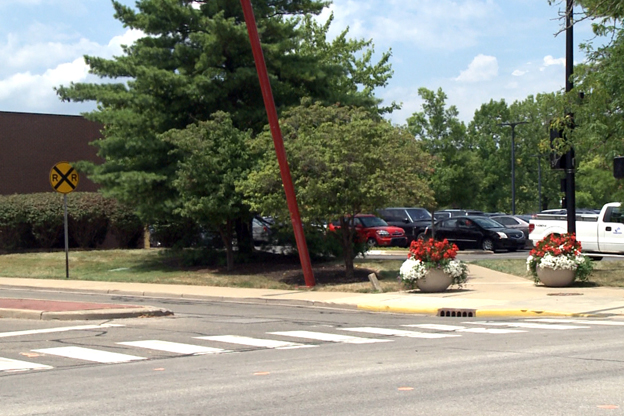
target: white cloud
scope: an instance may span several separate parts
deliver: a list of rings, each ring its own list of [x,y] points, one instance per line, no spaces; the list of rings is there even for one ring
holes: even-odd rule
[[[383,99],[385,104],[394,101],[403,104],[401,110],[396,111],[388,117],[396,124],[404,124],[408,118],[415,112],[422,111],[422,101],[417,93],[418,87],[424,87],[434,91],[441,87],[448,97],[446,101],[447,107],[454,104],[459,111],[459,119],[467,123],[473,119],[475,111],[479,109],[481,105],[492,100],[498,101],[504,98],[508,106],[517,100],[522,101],[530,95],[560,91],[564,86],[564,68],[557,66],[550,66],[541,71],[528,71],[521,77],[517,77],[508,72],[492,79],[478,84],[456,82],[453,78],[443,79],[429,79],[425,82],[414,85],[390,87],[378,91],[378,96]]]
[[[500,8],[494,1],[484,0],[412,0],[408,2],[404,0],[344,0],[335,2],[318,17],[324,22],[333,10],[335,16],[335,20],[330,31],[330,37],[337,35],[339,31],[348,26],[352,37],[374,40],[376,44],[383,46],[399,43],[403,43],[418,49],[431,50],[441,48],[446,51],[452,51],[476,45],[479,39],[495,27]],[[381,15],[378,10],[384,10]],[[454,11],[449,16],[449,10]]]
[[[46,71],[42,74],[33,74],[29,72],[25,72],[17,73],[7,78],[0,81],[0,104],[4,102],[10,102],[12,108],[19,108],[35,110],[45,109],[55,102],[59,101],[53,89],[53,88],[63,84],[67,85],[71,82],[78,82],[83,81],[87,78],[88,72],[88,68],[85,64],[83,58],[78,58],[69,63],[64,63]]]
[[[20,47],[19,43],[14,36],[10,36],[7,44],[0,47],[0,59],[4,59],[10,73],[0,72],[0,112],[9,109],[13,111],[41,111],[46,112],[57,111],[61,113],[87,111],[95,106],[91,103],[87,104],[73,104],[61,103],[53,88],[62,85],[68,85],[73,82],[85,82],[96,81],[95,77],[87,73],[89,69],[84,60],[83,55],[88,54],[108,58],[122,53],[121,45],[131,45],[134,41],[143,36],[142,32],[128,29],[124,34],[113,37],[107,44],[102,45],[83,39],[73,43],[50,42],[46,43],[37,43]],[[30,68],[42,68],[40,73]],[[36,61],[39,56],[43,62]]]
[[[514,76],[521,76],[527,73],[527,71],[519,70],[517,69],[512,72],[513,77]]]
[[[548,55],[544,57],[543,61],[543,65],[545,66],[560,65],[565,67],[566,62],[565,58],[559,58],[557,59],[550,55]]]
[[[498,74],[498,62],[496,57],[480,54],[475,57],[466,70],[461,71],[460,75],[454,80],[460,82],[473,82],[486,81],[495,78]]]
[[[133,44],[137,40],[146,35],[142,31],[138,30],[131,29],[126,31],[123,35],[113,37],[105,49],[101,51],[101,56],[110,58],[112,56],[121,54],[122,50],[122,45],[128,46]]]
[[[44,36],[39,42],[39,38],[34,41],[27,33],[37,32],[39,34],[53,32],[52,28],[36,25],[25,34],[27,35],[8,34],[5,43],[0,43],[0,62],[4,63],[0,69],[0,78],[19,71],[23,72],[27,70],[31,72],[44,71],[55,66],[72,61],[78,57],[86,55],[94,55],[109,58],[122,53],[121,45],[130,45],[139,38],[145,35],[140,31],[134,30],[128,30],[123,34],[112,38],[105,46],[84,38],[68,42],[67,39],[53,40],[46,41]]]

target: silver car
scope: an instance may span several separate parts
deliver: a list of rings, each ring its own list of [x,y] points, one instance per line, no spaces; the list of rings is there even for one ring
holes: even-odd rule
[[[516,216],[510,215],[498,215],[490,217],[490,218],[507,228],[510,228],[522,231],[526,239],[528,240],[529,232],[529,223],[522,219]]]

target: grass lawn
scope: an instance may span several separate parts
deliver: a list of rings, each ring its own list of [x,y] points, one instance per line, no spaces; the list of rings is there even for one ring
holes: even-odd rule
[[[160,249],[144,250],[69,251],[69,278],[75,280],[82,280],[197,285],[251,288],[290,289],[304,288],[305,284],[298,257],[287,257],[256,251],[253,259],[245,263],[237,263],[234,272],[226,272],[222,259],[205,260],[210,254],[194,250],[174,252]],[[375,271],[384,292],[400,291],[402,287],[396,278],[403,260],[374,260],[357,258],[355,262],[355,277],[350,280],[345,278],[342,261],[312,262],[316,285],[313,290],[323,291],[372,292],[372,286],[367,276]],[[65,255],[64,251],[47,253],[0,254],[0,277],[19,277],[45,279],[65,279]],[[596,267],[589,284],[595,285],[624,287],[624,261],[601,261],[595,263]],[[509,259],[505,260],[480,260],[471,262],[480,266],[530,279],[526,272],[525,259]],[[187,266],[187,264],[197,264],[198,259],[209,265],[203,266]]]
[[[205,253],[197,251],[174,252],[160,249],[148,250],[101,250],[69,252],[69,278],[75,280],[178,284],[254,288],[287,289],[297,289],[305,286],[304,279],[298,257],[286,257],[259,252],[255,253],[254,259],[246,263],[235,265],[235,271],[227,272],[220,258],[206,263],[217,263],[209,266],[186,266],[194,258],[193,264],[197,264],[197,258]],[[372,286],[367,276],[375,271],[384,291],[397,291],[402,288],[396,278],[402,260],[377,260],[355,259],[355,279],[347,280],[344,275],[344,266],[341,261],[321,262],[313,262],[313,269],[317,285],[313,290],[361,292],[372,292]],[[48,279],[65,279],[65,251],[57,252],[13,254],[0,255],[0,277],[14,277]]]

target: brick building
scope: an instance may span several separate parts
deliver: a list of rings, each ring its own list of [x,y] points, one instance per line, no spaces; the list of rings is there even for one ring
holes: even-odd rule
[[[103,162],[96,154],[97,149],[89,143],[101,137],[101,125],[90,121],[81,116],[56,115],[0,111],[0,195],[20,194],[44,192],[54,192],[49,181],[50,171],[55,164],[62,161],[72,162],[84,160]],[[99,187],[86,178],[85,175],[81,175],[77,191],[84,192],[94,192]]]

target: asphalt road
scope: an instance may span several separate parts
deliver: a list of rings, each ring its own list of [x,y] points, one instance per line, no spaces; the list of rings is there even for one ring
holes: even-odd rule
[[[0,371],[0,397],[3,415],[305,415],[589,415],[622,414],[624,407],[624,321],[580,319],[571,321],[484,320],[375,313],[331,309],[169,299],[140,299],[93,295],[23,292],[23,296],[36,294],[93,301],[144,302],[174,310],[174,317],[118,320],[110,322],[67,322],[0,320],[0,366],[17,360],[46,368],[17,371]],[[117,363],[95,363],[93,350],[119,354]],[[290,343],[268,346],[257,346],[258,340]],[[77,352],[87,354],[81,358],[62,356]],[[96,328],[76,327],[96,324]]]

